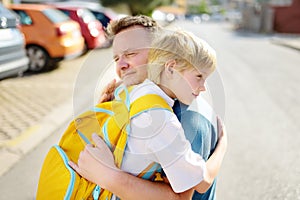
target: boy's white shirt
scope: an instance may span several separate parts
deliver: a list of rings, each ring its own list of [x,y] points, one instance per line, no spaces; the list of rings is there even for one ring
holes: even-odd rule
[[[161,165],[165,172],[172,188],[176,193],[185,191],[195,186],[203,180],[203,173],[206,169],[205,161],[203,159],[200,155],[193,152],[189,142],[185,137],[182,127],[175,114],[169,111],[160,109],[145,112],[137,116],[131,120],[130,131],[121,169],[134,175],[137,175],[144,170],[147,166],[153,162],[157,162]],[[166,100],[170,107],[172,107],[175,101],[168,96],[155,84],[149,80],[145,80],[144,82],[133,89],[130,94],[130,100],[131,102],[144,95],[149,94],[157,94]]]

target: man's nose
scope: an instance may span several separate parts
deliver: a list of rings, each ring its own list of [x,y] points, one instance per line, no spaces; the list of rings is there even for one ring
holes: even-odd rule
[[[129,66],[128,62],[126,61],[127,60],[122,57],[124,56],[120,57],[116,64],[117,64],[117,67],[121,70],[127,69]]]

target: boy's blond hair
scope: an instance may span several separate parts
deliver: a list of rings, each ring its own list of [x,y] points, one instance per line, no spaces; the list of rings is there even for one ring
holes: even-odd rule
[[[160,82],[160,76],[164,68],[165,63],[171,60],[175,60],[176,64],[175,69],[180,72],[193,67],[200,71],[204,69],[208,69],[212,72],[216,66],[216,54],[214,50],[203,40],[191,33],[180,29],[176,30],[164,30],[157,32],[152,42],[151,48],[149,53],[148,62],[148,78],[157,84],[161,83]]]

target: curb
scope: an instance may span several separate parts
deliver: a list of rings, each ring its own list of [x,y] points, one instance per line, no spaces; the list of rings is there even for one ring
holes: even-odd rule
[[[275,44],[287,47],[300,51],[300,38],[280,38],[275,37],[271,39],[271,42]]]

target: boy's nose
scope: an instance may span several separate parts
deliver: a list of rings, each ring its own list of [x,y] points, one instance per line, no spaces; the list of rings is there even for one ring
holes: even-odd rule
[[[201,92],[206,91],[206,88],[204,84],[201,88],[200,86],[200,91],[203,91]]]
[[[202,92],[206,91],[206,88],[205,83],[201,83],[198,89],[200,91],[198,92]]]

